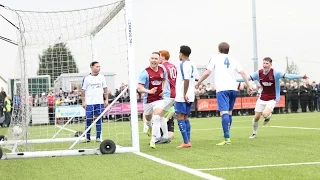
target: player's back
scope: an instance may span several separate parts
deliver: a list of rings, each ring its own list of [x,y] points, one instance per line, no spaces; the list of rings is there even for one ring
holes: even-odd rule
[[[172,63],[165,61],[167,62],[163,62],[162,64],[165,68],[167,72],[168,77],[167,81],[168,80],[169,85],[167,85],[167,89],[169,90],[166,90],[170,93],[169,97],[171,98],[175,98],[176,94],[175,86],[176,86],[177,69],[176,69],[175,65],[172,64]]]
[[[217,92],[222,91],[233,90],[237,90],[237,83],[236,78],[237,80],[237,75],[242,69],[237,59],[236,59],[232,56],[228,54],[216,54],[218,55],[213,55],[211,59],[207,69],[213,71],[214,75],[215,85]]]

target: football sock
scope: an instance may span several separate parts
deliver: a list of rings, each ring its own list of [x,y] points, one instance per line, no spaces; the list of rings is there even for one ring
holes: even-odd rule
[[[184,120],[178,120],[178,124],[181,134],[183,138],[184,144],[187,144],[189,142],[187,133],[186,128],[186,124]]]
[[[163,133],[163,137],[164,139],[168,139],[168,131],[167,120],[163,117],[161,117],[160,123],[161,129]]]
[[[229,114],[230,124],[229,130],[232,124],[232,115]]]
[[[258,122],[255,122],[253,118],[252,122],[253,132],[253,134],[257,134],[258,126],[259,126]]]
[[[224,138],[227,139],[225,138],[230,138],[229,130],[230,122],[229,114],[223,114],[222,117],[222,126],[224,134]]]
[[[161,137],[160,128],[160,116],[158,115],[154,115],[152,119],[153,122],[152,127],[152,139],[150,139],[154,142],[155,142]]]
[[[186,129],[188,140],[189,143],[191,140],[191,132],[190,134],[191,130],[190,121],[187,119],[186,121],[185,119]]]

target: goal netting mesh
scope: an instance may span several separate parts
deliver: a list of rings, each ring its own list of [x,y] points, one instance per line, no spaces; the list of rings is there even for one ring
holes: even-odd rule
[[[117,150],[133,147],[130,108],[130,102],[128,58],[128,22],[126,18],[125,1],[116,1],[110,4],[92,8],[68,11],[43,12],[12,10],[14,15],[17,19],[18,33],[19,54],[15,68],[16,74],[14,81],[12,119],[6,137],[8,141],[2,142],[2,147],[13,153],[18,152],[33,152],[54,151],[84,149],[98,149],[101,143],[96,141],[97,127],[101,119],[101,140],[109,139],[115,142]],[[91,61],[98,61],[101,67],[100,73],[105,77],[108,87],[109,105],[100,116],[99,120],[91,125],[91,142],[86,142],[86,110],[82,107],[81,92],[83,78],[91,72],[90,65]],[[122,152],[131,151],[133,149],[127,149]]]

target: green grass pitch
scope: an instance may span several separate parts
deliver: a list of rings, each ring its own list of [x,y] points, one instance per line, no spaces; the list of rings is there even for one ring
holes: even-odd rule
[[[288,179],[292,180],[297,179],[319,179],[320,175],[320,113],[301,113],[293,114],[274,115],[268,125],[263,126],[261,120],[257,139],[248,139],[252,132],[251,125],[252,116],[234,116],[231,131],[231,137],[232,145],[220,146],[214,145],[222,140],[221,121],[219,117],[191,119],[192,132],[191,137],[193,147],[188,149],[176,149],[175,147],[181,143],[181,136],[177,126],[174,140],[169,144],[157,145],[156,149],[149,149],[148,144],[149,138],[144,134],[140,133],[140,143],[141,151],[150,155],[178,164],[226,179],[253,180]],[[0,179],[11,180],[22,179],[29,180],[55,180],[86,179],[90,180],[103,179],[188,179],[201,179],[201,178],[162,164],[141,157],[132,153],[124,154],[81,156],[46,158],[21,159],[11,160],[0,160]],[[130,146],[130,127],[128,123],[118,123],[114,125],[110,123],[104,123],[104,135],[124,146]],[[35,145],[34,149],[62,149],[70,146],[70,143],[53,144]],[[46,128],[40,127],[33,127],[32,131],[42,131],[41,139],[51,135],[57,130],[53,127]],[[92,142],[91,144],[80,144],[75,147],[97,146],[100,144]],[[63,131],[60,137],[72,136],[71,132]],[[5,134],[5,129],[1,128],[0,134]],[[142,131],[142,122],[140,122],[140,131]],[[75,124],[72,128],[77,128]]]

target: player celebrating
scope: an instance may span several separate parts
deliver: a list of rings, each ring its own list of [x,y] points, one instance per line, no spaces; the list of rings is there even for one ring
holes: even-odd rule
[[[150,66],[144,70],[140,75],[138,85],[138,92],[144,93],[143,103],[144,113],[147,123],[146,123],[149,127],[149,135],[152,128],[152,136],[150,142],[150,147],[155,149],[155,144],[160,138],[160,134],[161,122],[164,112],[163,107],[164,109],[164,102],[162,97],[166,90],[165,86],[167,78],[167,74],[165,69],[163,66],[159,66],[159,60],[160,54],[157,52],[153,52],[150,57]]]
[[[276,103],[280,101],[280,79],[283,78],[293,79],[297,79],[301,78],[306,79],[307,77],[306,75],[302,76],[293,74],[286,74],[275,70],[271,68],[272,64],[272,59],[269,57],[265,57],[263,60],[263,68],[252,74],[248,80],[257,81],[261,84],[262,90],[258,99],[256,103],[255,111],[255,115],[252,122],[253,130],[253,134],[248,138],[255,138],[257,134],[258,126],[258,122],[262,114],[264,118],[264,125],[270,121],[274,107],[275,107]],[[242,82],[243,80],[241,79],[237,82]]]
[[[194,86],[195,88],[195,79],[197,79],[198,75],[197,69],[193,62],[188,59],[191,53],[190,47],[186,46],[181,46],[180,49],[179,59],[181,61],[179,66],[177,66],[176,92],[175,103],[175,107],[176,117],[178,121],[178,125],[183,138],[183,143],[176,148],[187,148],[192,146],[190,140],[190,136],[191,128],[189,120],[190,110],[191,112],[191,106],[194,101],[195,97]]]
[[[216,94],[218,106],[222,119],[222,127],[224,134],[224,141],[215,145],[224,145],[231,144],[230,135],[230,129],[232,122],[232,112],[237,95],[237,91],[238,87],[236,78],[237,74],[241,75],[245,81],[247,85],[249,94],[250,94],[252,90],[249,85],[248,78],[239,62],[233,56],[229,55],[229,45],[225,42],[221,42],[218,47],[218,54],[212,56],[206,70],[202,75],[198,82],[199,84],[206,79],[213,71],[216,89]]]
[[[159,50],[160,56],[160,62],[165,68],[167,72],[168,78],[166,88],[166,93],[163,94],[164,100],[164,111],[167,111],[166,112],[165,116],[161,122],[162,123],[166,123],[161,125],[161,130],[163,134],[164,141],[160,141],[157,143],[161,143],[168,142],[169,135],[169,130],[171,135],[170,138],[173,134],[174,130],[174,121],[170,120],[173,115],[174,111],[174,99],[176,95],[176,87],[175,89],[176,83],[177,71],[175,65],[171,64],[173,63],[168,62],[170,58],[170,54],[169,52],[165,50],[161,50],[160,52]]]
[[[93,119],[98,117],[101,113],[103,113],[105,107],[107,107],[108,103],[108,92],[105,78],[103,75],[99,74],[100,69],[100,65],[97,61],[93,61],[90,65],[92,71],[90,74],[83,78],[82,85],[82,95],[81,93],[82,101],[82,105],[85,110],[86,108],[86,130],[91,124]],[[97,142],[101,142],[100,138],[101,134],[101,129],[102,122],[101,117],[96,123],[96,135],[97,133],[96,140]],[[91,141],[90,137],[90,133],[91,129],[90,128],[86,135],[87,141],[85,142],[89,142]]]

